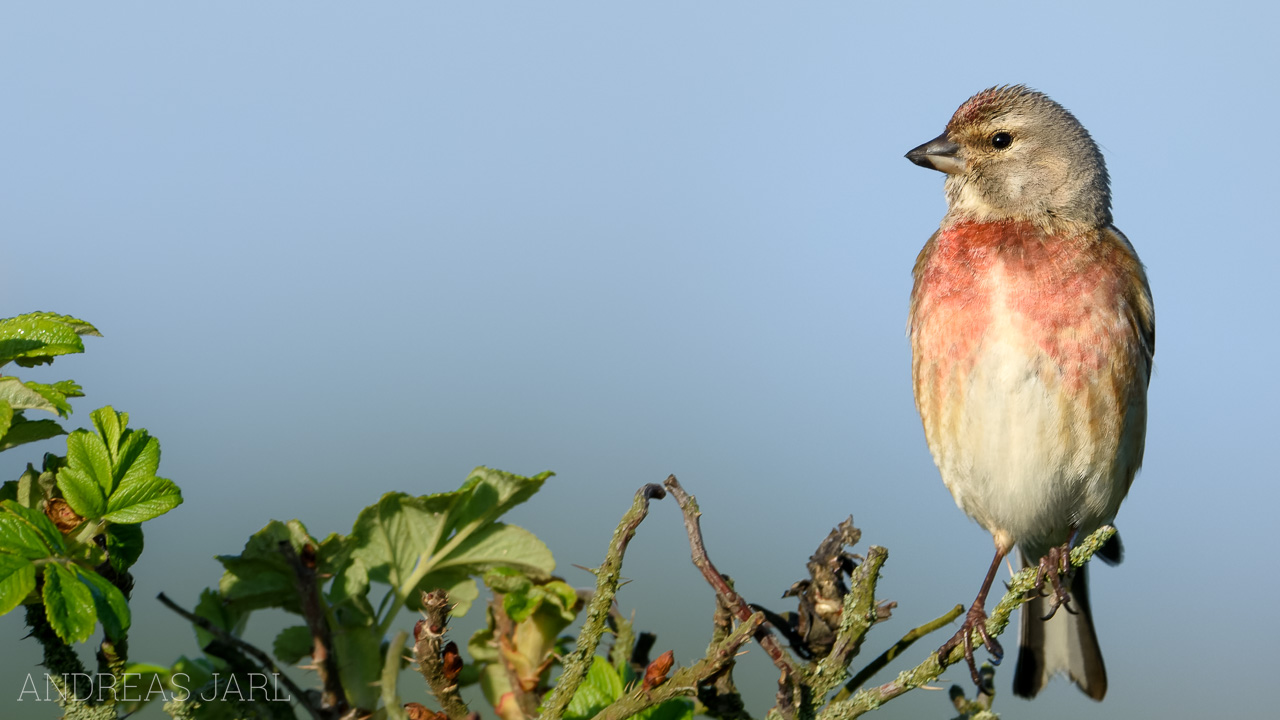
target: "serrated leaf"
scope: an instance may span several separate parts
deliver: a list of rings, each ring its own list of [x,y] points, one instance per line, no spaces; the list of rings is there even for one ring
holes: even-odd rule
[[[294,665],[312,654],[314,644],[314,640],[310,631],[307,626],[290,626],[281,631],[273,641],[273,654],[277,660],[285,664]]]
[[[102,623],[105,635],[110,639],[117,640],[123,637],[131,625],[131,613],[128,603],[121,590],[97,573],[77,565],[74,568],[81,581],[88,587],[91,593],[98,620]]]
[[[193,612],[197,616],[204,618],[217,627],[235,636],[240,636],[247,624],[250,611],[226,601],[218,591],[207,587],[201,593]],[[197,625],[193,625],[199,646],[203,648],[213,641],[214,636]]]
[[[4,500],[0,505],[0,546],[8,552],[30,559],[39,559],[65,552],[66,546],[62,535],[48,518],[38,509],[24,507],[12,500]]]
[[[111,566],[118,572],[124,572],[134,564],[144,549],[144,537],[142,527],[137,524],[124,524],[114,523],[109,525],[106,534],[106,548]]]
[[[69,315],[41,311],[37,311],[19,316],[13,319],[20,319],[35,318],[59,322],[71,328],[77,335],[101,337],[101,333],[91,324],[85,321]]]
[[[79,476],[93,481],[98,485],[103,496],[109,496],[114,489],[111,455],[102,438],[97,433],[82,429],[78,429],[70,434],[67,439],[67,464],[65,470],[75,471]]]
[[[114,480],[117,488],[129,482],[155,476],[160,462],[160,445],[157,439],[149,436],[145,430],[128,430],[123,434],[121,443],[112,449],[113,469]]]
[[[111,522],[126,523],[139,523],[161,515],[181,504],[183,500],[180,489],[170,480],[155,476],[144,476],[122,480],[118,488],[107,500],[107,511],[103,518]]]
[[[84,347],[80,337],[82,326],[67,321],[72,319],[47,313],[32,313],[12,318],[0,320],[0,366],[16,359],[48,363],[54,356],[84,352]],[[20,361],[20,365],[30,365]]]
[[[4,615],[19,605],[36,588],[35,573],[35,566],[27,559],[17,555],[6,553],[0,553],[0,615]]]
[[[39,441],[66,434],[65,430],[54,420],[46,419],[32,421],[25,418],[21,411],[15,411],[8,432],[0,440],[0,452],[20,445]]]
[[[100,518],[107,512],[107,503],[98,482],[84,471],[67,467],[60,470],[57,474],[57,485],[64,498],[75,512],[81,516],[92,520]]]
[[[58,405],[35,388],[30,386],[45,387],[37,383],[24,383],[14,376],[0,377],[0,399],[8,402],[13,410],[36,409],[45,410],[56,414],[60,414]]]
[[[62,383],[52,385],[27,381],[22,384],[43,398],[47,403],[39,409],[45,409],[55,412],[59,417],[68,418],[72,411],[71,405],[67,400],[67,396],[59,387]]]
[[[340,623],[354,627],[371,625],[375,618],[375,612],[368,598],[370,585],[368,574],[363,562],[358,559],[353,559],[342,568],[335,577],[328,594],[329,601],[334,607]]]
[[[591,666],[584,681],[578,688],[567,706],[564,716],[565,720],[587,720],[593,717],[619,697],[624,689],[621,679],[609,663],[599,656],[593,656]]]
[[[58,637],[68,644],[82,643],[89,638],[95,626],[96,615],[93,595],[89,587],[82,582],[69,570],[57,563],[45,564],[42,598],[48,620]]]
[[[116,450],[120,443],[120,439],[128,418],[127,414],[115,412],[113,408],[108,406],[94,410],[91,414],[91,419],[96,430],[109,452],[110,462],[114,465],[116,461]]]
[[[549,549],[533,534],[517,526],[500,523],[494,523],[483,527],[469,537],[435,565],[437,569],[452,568],[462,569],[469,574],[481,575],[489,568],[504,566],[519,569],[533,580],[546,579],[555,568],[554,559]]]
[[[482,466],[473,470],[459,491],[463,496],[453,509],[450,520],[454,527],[460,529],[477,526],[496,519],[513,507],[529,499],[554,473],[544,472],[532,477],[525,477]]]
[[[0,439],[8,432],[14,416],[14,410],[11,404],[6,399],[0,398]]]
[[[219,585],[222,595],[244,609],[255,609],[277,607],[296,613],[301,612],[296,590],[296,583],[293,572],[280,549],[280,542],[290,542],[296,552],[301,553],[306,544],[315,544],[300,521],[292,520],[287,523],[273,521],[249,538],[242,553],[236,556],[216,556],[226,569]]]
[[[384,495],[377,504],[367,507],[358,515],[350,537],[352,558],[361,560],[367,569],[370,579],[388,583],[398,587],[405,583],[415,568],[421,553],[431,554],[442,534],[445,511],[435,509],[422,499],[402,493],[391,492]]]

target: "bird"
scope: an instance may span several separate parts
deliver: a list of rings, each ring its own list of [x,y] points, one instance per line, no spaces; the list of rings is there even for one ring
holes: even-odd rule
[[[1033,698],[1053,676],[1064,673],[1089,697],[1101,701],[1107,690],[1106,672],[1091,615],[1085,568],[1071,569],[1066,555],[1074,541],[1113,521],[1144,458],[1149,383],[1155,346],[1155,312],[1146,272],[1131,243],[1113,224],[1109,175],[1099,146],[1072,113],[1046,95],[1023,85],[1001,85],[978,92],[959,106],[941,135],[907,152],[910,162],[945,173],[946,213],[914,263],[908,325],[915,401],[933,460],[958,507],[993,535],[996,554],[960,631],[939,650],[941,658],[962,643],[973,680],[981,686],[972,651],[974,629],[997,663],[1004,650],[986,631],[985,601],[1001,561],[1017,547],[1024,566],[1038,565],[1038,590],[1022,609],[1019,657],[1012,686],[1017,696]]]

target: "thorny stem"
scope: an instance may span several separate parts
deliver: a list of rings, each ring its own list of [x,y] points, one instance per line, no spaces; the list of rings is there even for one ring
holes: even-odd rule
[[[662,499],[667,494],[661,485],[647,484],[637,492],[631,508],[625,513],[612,538],[605,560],[595,572],[597,579],[597,589],[588,606],[585,622],[578,636],[576,649],[564,659],[564,669],[555,688],[544,704],[539,720],[560,720],[570,700],[585,678],[605,628],[620,578],[620,569],[627,545],[634,536],[636,530],[647,514],[650,499]]]
[[[451,609],[447,593],[439,589],[423,594],[422,602],[425,619],[415,629],[414,658],[441,707],[451,720],[462,720],[468,716],[469,710],[460,697],[456,675],[451,678],[442,658],[444,636]]]
[[[312,637],[312,662],[323,687],[321,702],[324,707],[331,708],[340,716],[347,708],[346,696],[342,686],[337,660],[331,650],[333,646],[331,632],[325,610],[319,594],[314,547],[308,544],[304,549],[304,557],[299,555],[289,540],[279,542],[279,548],[293,572],[302,612]]]

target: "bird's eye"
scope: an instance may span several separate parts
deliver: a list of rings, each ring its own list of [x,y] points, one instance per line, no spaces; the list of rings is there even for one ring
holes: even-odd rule
[[[995,133],[991,138],[991,145],[997,149],[1004,149],[1010,146],[1012,141],[1012,137],[1010,133],[1003,131]]]

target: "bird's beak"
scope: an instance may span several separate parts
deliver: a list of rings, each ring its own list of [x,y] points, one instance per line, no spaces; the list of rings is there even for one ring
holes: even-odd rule
[[[963,172],[965,168],[965,161],[959,157],[960,146],[948,138],[946,132],[906,153],[905,157],[913,163],[922,167],[933,169],[949,174],[953,174]]]

